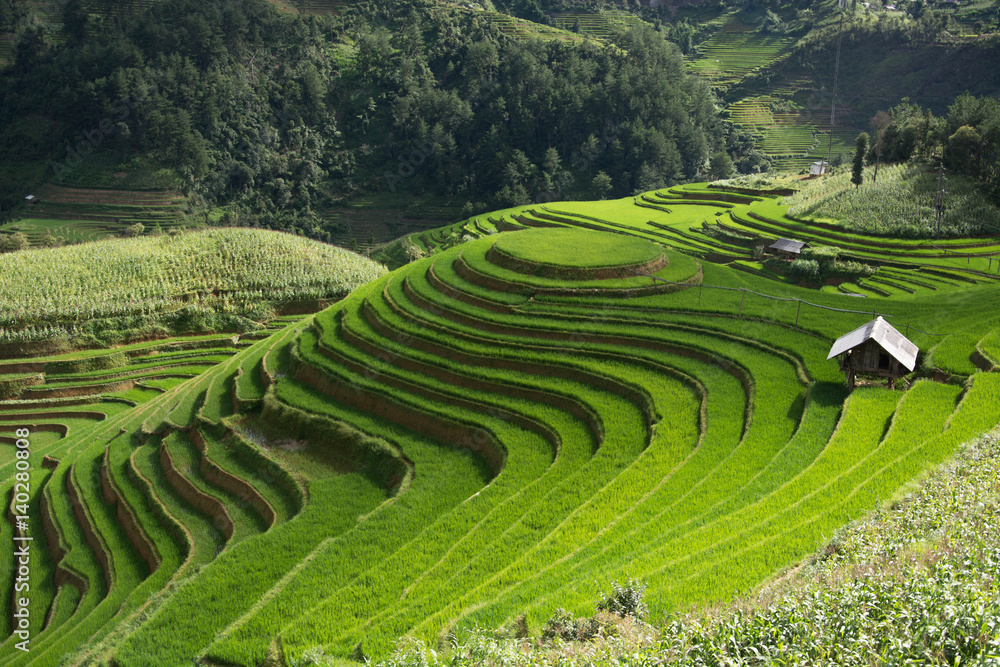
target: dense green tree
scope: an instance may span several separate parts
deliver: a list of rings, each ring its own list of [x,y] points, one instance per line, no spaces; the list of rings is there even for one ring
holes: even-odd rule
[[[979,154],[982,141],[982,136],[972,127],[968,125],[962,125],[947,139],[946,154],[946,163],[949,169],[960,173],[973,174],[977,173]]]
[[[13,32],[16,28],[19,22],[25,18],[27,14],[25,0],[0,0],[0,32]]]
[[[602,171],[599,171],[592,180],[591,185],[591,193],[595,198],[603,200],[607,198],[607,194],[612,190],[612,179],[609,175]]]
[[[679,49],[655,30],[642,26],[610,35],[610,47],[511,38],[483,14],[435,5],[432,19],[425,0],[369,0],[332,17],[284,16],[265,0],[161,0],[147,7],[128,5],[118,24],[81,22],[82,0],[68,1],[67,40],[47,48],[42,37],[19,46],[16,67],[0,75],[0,141],[11,160],[49,158],[60,171],[79,169],[86,154],[105,153],[109,158],[172,168],[202,202],[229,206],[237,223],[326,233],[332,228],[313,212],[363,189],[433,193],[494,206],[552,197],[587,196],[602,171],[605,196],[625,196],[642,187],[655,187],[697,177],[710,157],[725,149],[743,172],[768,167],[751,141],[720,121],[711,88],[687,72]],[[24,117],[45,118],[54,131],[28,137],[13,130]]]
[[[663,188],[666,184],[661,174],[653,167],[647,163],[643,163],[640,167],[637,179],[637,186],[634,194]]]
[[[1000,101],[986,97],[977,98],[967,93],[958,97],[949,108],[946,125],[942,127],[942,139],[945,143],[945,159],[950,168],[981,180],[1000,193],[1000,107]]]
[[[863,170],[866,154],[868,149],[869,137],[867,133],[862,132],[856,139],[856,148],[852,168],[852,175],[851,182],[855,184],[856,188],[863,182]]]
[[[44,29],[40,24],[25,29],[16,43],[14,69],[19,74],[26,75],[35,70],[44,59],[46,52]]]
[[[668,31],[667,35],[670,40],[677,45],[683,54],[688,54],[694,49],[694,40],[696,33],[696,29],[685,19],[675,23]]]
[[[89,15],[86,8],[83,3],[83,0],[69,0],[63,5],[62,14],[63,26],[62,30],[67,40],[68,44],[75,46],[83,44],[86,40],[88,32]]]
[[[724,151],[719,151],[711,156],[708,173],[709,178],[713,180],[720,180],[728,178],[732,176],[734,169],[733,162],[728,153]]]

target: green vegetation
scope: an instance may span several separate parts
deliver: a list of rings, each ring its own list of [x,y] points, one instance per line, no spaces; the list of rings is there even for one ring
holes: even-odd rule
[[[0,490],[32,535],[31,653],[15,651],[16,636],[0,637],[0,666],[173,665],[439,664],[425,647],[458,637],[452,662],[555,663],[560,660],[609,664],[736,661],[982,659],[996,643],[985,571],[992,543],[935,550],[919,590],[891,577],[791,595],[770,610],[713,618],[710,614],[801,563],[851,521],[886,503],[968,441],[1000,424],[1000,239],[990,195],[997,180],[995,99],[954,94],[965,73],[911,101],[865,101],[865,72],[894,71],[899,52],[877,59],[861,38],[892,45],[905,37],[967,65],[994,43],[958,31],[986,32],[989,7],[975,0],[946,18],[942,7],[848,8],[842,97],[855,100],[831,127],[823,74],[838,20],[835,4],[751,2],[637,8],[602,0],[585,9],[559,0],[497,0],[493,3],[177,0],[111,5],[69,0],[63,9],[0,2],[0,30],[18,31],[1,75],[0,204],[13,215],[0,240]],[[870,376],[848,392],[830,342],[877,316],[884,317],[921,348],[915,371],[891,382]],[[847,154],[859,130],[872,133],[857,157],[856,192],[842,164],[821,180],[756,174],[772,165],[798,170],[828,147]],[[0,551],[0,625],[14,627],[16,556]],[[927,214],[941,164],[947,169],[945,238],[930,240]],[[845,575],[827,567],[863,540],[848,532],[803,572],[833,581]],[[884,600],[900,593],[947,630],[933,633]],[[303,237],[363,246],[396,270]],[[779,237],[808,243],[797,259],[767,249]],[[17,440],[26,426],[32,439],[29,470]],[[0,542],[14,543],[17,523],[0,522]],[[209,229],[184,235],[179,228],[236,226],[285,230]],[[966,515],[994,519],[984,501]],[[866,644],[844,653],[844,632]],[[960,582],[971,594],[940,594]],[[889,109],[866,122],[871,104]]]
[[[662,252],[657,245],[634,238],[618,238],[582,229],[574,230],[533,230],[522,234],[501,236],[495,245],[496,249],[530,263],[570,267],[590,268],[645,264],[658,258]]]
[[[378,275],[382,267],[351,252],[285,234],[252,230],[228,229],[140,239],[108,241],[54,249],[0,255],[1,343],[26,343],[61,337],[86,337],[98,341],[118,342],[168,331],[249,330],[273,317],[273,310],[292,302],[336,299]]]
[[[821,181],[788,199],[789,213],[798,217],[822,218],[851,230],[871,234],[917,238],[929,238],[937,233],[934,205],[938,188],[938,172],[918,164],[905,163],[880,167],[877,181],[871,181],[871,169],[866,170],[865,180],[859,188],[847,187],[848,173],[843,171]],[[948,237],[965,237],[997,233],[1000,228],[1000,209],[982,193],[974,183],[959,175],[950,175],[945,183],[945,205],[940,228],[941,235]]]
[[[733,184],[687,185],[642,194],[637,197],[603,202],[556,202],[541,206],[522,206],[472,218],[444,229],[411,236],[409,243],[430,253],[474,237],[489,236],[497,231],[535,227],[573,227],[632,234],[696,256],[776,280],[828,284],[831,291],[884,297],[899,294],[923,294],[961,289],[971,284],[994,283],[1000,275],[1000,245],[992,238],[972,239],[913,240],[849,231],[832,219],[792,216],[782,202],[791,202],[799,210],[813,210],[831,199],[831,191],[841,196],[849,187],[844,174],[810,182],[789,198],[790,190],[750,191]],[[778,238],[793,238],[812,244],[797,266],[777,259],[764,261],[767,247]],[[889,167],[883,182],[893,184],[905,168]],[[680,270],[667,280],[683,281]],[[490,275],[499,275],[497,267],[488,267]],[[800,264],[809,271],[796,271]]]
[[[584,12],[578,11],[556,12],[551,13],[552,21],[557,27],[580,34],[605,39],[609,38],[615,31],[625,29],[640,24],[641,20],[632,13],[625,11],[612,9],[598,12]]]
[[[479,626],[579,638],[613,626],[620,610],[649,608],[646,618],[658,624],[693,605],[732,599],[806,556],[844,523],[883,502],[921,471],[945,459],[960,443],[1000,422],[996,376],[977,367],[993,352],[992,296],[999,287],[970,261],[984,241],[947,240],[939,246],[853,234],[831,225],[813,228],[786,215],[777,193],[700,185],[653,191],[630,199],[523,206],[468,220],[414,239],[431,255],[356,288],[348,298],[314,317],[282,319],[287,328],[234,341],[218,336],[57,355],[0,367],[17,400],[2,402],[0,426],[26,420],[59,428],[60,437],[36,444],[59,461],[54,470],[36,468],[62,548],[39,568],[42,578],[69,567],[77,578],[39,588],[35,617],[57,614],[61,629],[35,627],[39,652],[8,664],[50,664],[67,655],[128,665],[181,664],[193,658],[251,666],[271,659],[388,658],[404,634],[428,641]],[[864,386],[848,395],[836,363],[825,359],[832,339],[872,317],[839,294],[808,289],[710,261],[746,262],[768,232],[787,236],[789,227],[821,237],[804,261],[835,267],[844,261],[891,262],[869,278],[894,296],[869,299],[923,348],[920,375],[945,370],[952,385],[912,377],[896,391]],[[971,255],[967,270],[938,263],[944,251]],[[602,596],[612,614],[578,622]],[[659,281],[624,271],[645,265]],[[941,293],[949,294],[948,319],[942,319]],[[246,595],[230,595],[236,577]]]
[[[988,63],[996,12],[983,1],[900,11],[853,7],[848,10],[841,96],[853,96],[830,127],[831,53],[836,41],[836,3],[731,2],[667,8],[603,0],[584,8],[560,1],[524,0],[483,4],[420,0],[393,3],[262,1],[219,10],[189,0],[121,5],[74,3],[61,16],[49,2],[15,0],[5,25],[20,57],[0,80],[4,96],[0,206],[22,219],[5,224],[5,231],[23,231],[36,246],[69,243],[116,234],[141,222],[147,234],[181,224],[264,226],[368,251],[409,231],[478,211],[532,201],[623,196],[685,180],[728,177],[730,160],[738,173],[750,174],[770,168],[800,170],[831,151],[836,165],[882,102],[894,117],[906,106],[940,113],[967,88],[987,101],[1000,84]],[[952,149],[949,165],[989,172],[996,147],[963,162],[959,154],[993,142],[990,123],[968,113],[964,123],[933,126],[939,143]],[[247,105],[235,91],[264,59],[279,65]],[[939,78],[930,67],[953,61],[961,75]],[[727,107],[717,116],[704,82],[713,87]],[[620,115],[620,99],[633,100],[627,119]],[[22,200],[30,191],[42,201],[29,209]],[[250,111],[241,115],[225,111],[237,104]],[[75,66],[85,58],[96,64],[90,69]]]
[[[574,621],[579,628],[602,627],[604,641],[559,633],[561,641],[542,642],[499,636],[482,629],[458,636],[445,652],[433,652],[423,642],[407,641],[381,665],[385,667],[492,664],[523,665],[640,665],[663,662],[682,665],[758,660],[807,663],[831,659],[845,665],[866,665],[875,660],[939,664],[947,660],[970,662],[991,659],[1000,649],[993,620],[999,612],[992,560],[998,546],[996,532],[983,529],[997,522],[996,485],[1000,444],[996,433],[965,445],[949,463],[906,496],[845,527],[799,569],[726,607],[674,617],[664,624],[647,625],[632,618],[616,619],[600,615]],[[566,630],[568,623],[558,614],[548,621],[549,628]],[[914,612],[920,609],[921,622],[914,622]]]
[[[737,20],[730,20],[717,33],[697,48],[701,56],[689,62],[691,69],[709,78],[716,85],[725,86],[739,81],[749,73],[761,71],[785,53],[792,41],[789,37],[764,35]]]
[[[724,133],[707,84],[686,72],[680,52],[649,24],[633,20],[633,28],[598,40],[487,9],[433,1],[354,3],[335,14],[307,10],[301,15],[283,13],[265,0],[217,3],[165,0],[117,8],[105,21],[102,7],[76,3],[67,10],[64,35],[52,41],[25,24],[14,64],[0,75],[3,161],[36,166],[0,180],[0,205],[5,215],[44,181],[70,189],[110,188],[133,191],[184,187],[193,214],[188,222],[265,227],[298,233],[329,242],[349,235],[360,244],[369,238],[350,229],[349,200],[417,193],[451,201],[451,208],[476,210],[525,202],[542,195],[588,196],[595,175],[604,172],[613,196],[696,177],[706,159],[726,147]],[[141,205],[117,210],[105,203],[99,215],[144,218],[153,213]],[[428,218],[408,200],[393,213]],[[635,101],[626,118],[619,113],[622,98]],[[265,66],[268,76],[246,90],[245,82],[259,75]],[[83,201],[56,208],[79,214]],[[129,182],[129,173],[148,175]]]

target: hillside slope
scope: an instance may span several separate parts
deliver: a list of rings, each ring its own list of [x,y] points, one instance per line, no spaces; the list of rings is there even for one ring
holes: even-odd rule
[[[216,330],[245,331],[273,318],[274,311],[309,303],[317,304],[336,300],[381,274],[385,268],[355,253],[279,232],[245,229],[216,229],[204,231],[129,239],[115,239],[59,248],[24,251],[0,255],[0,342],[9,355],[13,346],[72,338],[74,343],[114,343],[164,334]]]
[[[996,482],[1000,464],[1000,441],[996,432],[965,445],[954,458],[902,498],[848,525],[794,570],[729,606],[679,615],[665,624],[649,625],[623,615],[600,614],[577,619],[561,614],[547,624],[548,640],[514,638],[481,630],[461,636],[442,652],[415,641],[406,641],[384,665],[477,666],[486,654],[490,663],[520,666],[551,665],[641,666],[650,664],[699,665],[729,662],[815,664],[868,665],[872,662],[942,664],[988,662],[1000,655],[1000,634],[994,621],[1000,614],[1000,598],[996,578],[998,488]],[[591,639],[573,641],[600,628],[601,634]]]
[[[631,576],[645,581],[653,621],[698,604],[729,600],[811,553],[845,522],[881,504],[922,470],[946,459],[959,444],[1000,423],[995,303],[998,282],[972,265],[976,239],[949,242],[971,259],[965,272],[952,268],[930,248],[885,247],[847,235],[859,254],[915,253],[917,261],[899,264],[882,297],[844,298],[708,261],[724,242],[684,231],[696,217],[727,209],[734,224],[791,225],[773,194],[686,188],[622,202],[563,203],[561,212],[511,212],[467,221],[482,237],[445,248],[358,288],[344,301],[227,355],[220,363],[122,412],[76,408],[41,396],[45,391],[111,382],[116,369],[44,367],[44,383],[10,384],[19,394],[1,406],[6,424],[30,423],[37,442],[32,470],[31,526],[45,525],[39,596],[32,601],[32,654],[0,659],[3,666],[109,660],[123,666],[189,664],[192,659],[244,666],[321,657],[385,659],[403,634],[432,642],[469,628],[522,625],[536,634],[559,608],[586,615],[600,591]],[[837,362],[826,358],[832,339],[878,313],[905,330],[922,349],[919,371],[892,391],[873,385],[846,391]],[[140,351],[119,362],[144,384],[160,382]],[[650,238],[702,249],[698,260]],[[523,231],[488,233],[504,220],[516,221]]]

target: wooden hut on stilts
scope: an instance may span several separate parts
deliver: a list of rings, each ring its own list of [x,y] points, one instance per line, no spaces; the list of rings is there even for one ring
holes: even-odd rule
[[[877,318],[837,339],[831,348],[828,359],[840,356],[840,367],[845,373],[848,386],[853,389],[858,374],[872,375],[888,378],[888,387],[895,388],[895,380],[914,370],[919,350],[920,349],[879,315]]]

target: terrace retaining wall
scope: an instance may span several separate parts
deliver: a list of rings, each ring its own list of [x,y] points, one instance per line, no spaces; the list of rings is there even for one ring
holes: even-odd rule
[[[657,258],[644,262],[603,267],[571,267],[530,261],[519,258],[501,249],[494,243],[486,252],[486,259],[493,264],[518,273],[572,281],[599,280],[608,280],[634,277],[634,272],[647,273],[654,273],[669,266],[669,259],[661,252]]]
[[[172,488],[186,501],[199,511],[211,517],[214,525],[228,540],[232,538],[235,528],[234,523],[225,506],[221,501],[198,488],[182,474],[177,469],[165,442],[161,442],[159,449],[159,458],[166,477]]]
[[[569,288],[537,286],[509,281],[477,271],[460,255],[453,264],[454,271],[462,278],[476,285],[496,292],[520,294],[532,297],[538,295],[561,296],[598,296],[608,298],[632,298],[657,294],[666,294],[685,289],[700,281],[700,271],[684,281],[670,282],[654,282],[649,286],[629,288]],[[436,280],[435,287],[455,298],[466,300],[459,294],[466,294],[440,281],[430,269],[427,274],[429,282]],[[504,312],[513,312],[511,307],[504,305]]]
[[[515,398],[522,398],[551,406],[571,414],[586,424],[598,446],[603,442],[604,429],[599,417],[582,403],[568,396],[515,384],[505,384],[481,378],[464,375],[432,364],[389,352],[354,333],[342,325],[342,334],[346,343],[367,353],[376,358],[383,358],[387,355],[392,358],[392,365],[429,376],[446,384],[473,390],[481,390]],[[465,355],[470,361],[463,361],[466,365],[484,367],[483,358],[479,358],[479,363],[471,363],[471,355]],[[512,371],[528,374],[527,368],[523,366],[519,368],[511,368]],[[326,354],[326,348],[321,346],[321,350]]]
[[[493,434],[484,428],[449,420],[420,410],[387,397],[378,395],[356,386],[333,380],[315,367],[300,363],[294,371],[294,377],[343,403],[370,413],[378,417],[416,431],[455,447],[469,449],[483,457],[495,475],[500,474],[506,458],[506,451]]]
[[[208,444],[201,433],[195,426],[188,430],[189,436],[201,455],[200,469],[205,479],[214,485],[231,493],[249,505],[262,517],[269,528],[275,525],[277,518],[274,508],[250,483],[223,469],[208,457]]]
[[[112,566],[109,555],[90,521],[73,480],[73,473],[74,465],[67,474],[65,483],[66,491],[71,503],[73,513],[89,547],[94,554],[101,568],[105,580],[106,590],[110,591],[113,584]]]
[[[707,351],[683,346],[672,345],[663,341],[617,335],[595,334],[530,328],[489,322],[451,311],[446,311],[432,304],[404,284],[404,293],[417,305],[464,325],[496,333],[551,340],[569,340],[616,346],[629,346],[662,351],[687,357],[719,366],[737,378],[743,386],[749,398],[755,395],[755,387],[752,378],[745,368],[729,360],[715,356]],[[748,412],[745,429],[749,427],[750,412]],[[577,352],[568,348],[567,352]]]
[[[142,558],[151,573],[157,570],[161,563],[161,559],[149,537],[142,528],[139,522],[110,473],[109,447],[106,446],[100,473],[100,481],[103,497],[108,504],[116,507],[116,515],[123,528],[127,538]]]

